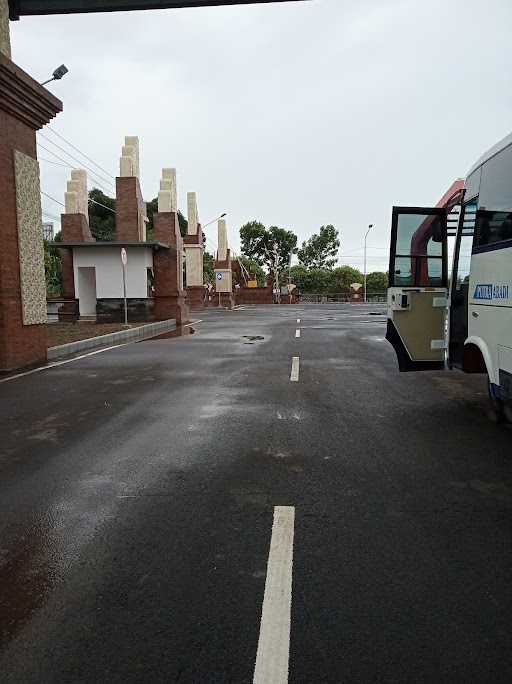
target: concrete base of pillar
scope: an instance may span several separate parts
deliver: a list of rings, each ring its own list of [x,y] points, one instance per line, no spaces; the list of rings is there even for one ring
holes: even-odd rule
[[[79,317],[79,303],[77,299],[71,299],[65,302],[59,307],[58,312],[58,318],[59,322],[76,322]]]
[[[171,319],[175,319],[177,325],[187,324],[190,320],[189,307],[185,299],[184,295],[172,295],[168,296],[154,296],[154,317],[156,321]]]
[[[196,311],[201,310],[205,308],[205,288],[202,286],[188,286],[186,289],[187,293],[188,303],[191,311]]]
[[[24,326],[13,329],[13,334],[6,333],[5,339],[0,346],[0,374],[4,372],[8,372],[22,368],[26,368],[47,363],[47,332],[45,324],[38,325]]]
[[[220,293],[220,306],[229,309],[233,309],[235,305],[235,298],[233,294],[231,293]],[[217,293],[217,300],[219,296]]]

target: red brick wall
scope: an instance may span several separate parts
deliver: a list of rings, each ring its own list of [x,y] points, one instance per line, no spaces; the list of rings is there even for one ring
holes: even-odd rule
[[[86,241],[88,242],[95,241],[91,233],[90,228],[85,216],[82,214],[61,214],[61,233],[63,242],[79,242]]]
[[[7,370],[46,360],[46,329],[44,325],[23,326],[22,315],[16,200],[14,162],[14,149],[35,158],[36,154],[35,132],[28,126],[0,109],[0,196],[2,200],[0,209],[0,370]]]
[[[135,177],[116,177],[116,241],[141,241],[143,236],[142,228],[143,224],[142,219],[144,207],[140,186],[139,179]]]
[[[180,288],[181,282],[179,269],[183,267],[180,255],[184,246],[178,226],[177,215],[171,212],[153,214],[153,223],[155,240],[169,245],[170,249],[157,249],[153,255],[153,263],[155,280],[154,307],[154,316],[156,320],[165,320],[174,317],[178,323],[186,323],[189,319],[189,312],[185,297],[185,292]]]
[[[236,290],[236,304],[273,304],[272,286],[268,286],[263,288],[255,288],[241,287]]]

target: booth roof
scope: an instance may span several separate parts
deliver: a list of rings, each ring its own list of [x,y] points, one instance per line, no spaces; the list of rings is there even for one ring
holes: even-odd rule
[[[54,241],[49,243],[51,247],[64,248],[75,248],[116,247],[126,247],[130,248],[135,247],[140,247],[151,248],[155,250],[162,249],[171,249],[170,245],[157,241],[75,241],[70,241],[62,242]]]

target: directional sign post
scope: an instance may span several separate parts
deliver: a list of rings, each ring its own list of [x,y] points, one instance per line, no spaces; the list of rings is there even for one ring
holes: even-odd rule
[[[122,247],[121,250],[121,256],[123,279],[123,288],[124,306],[124,310],[125,326],[128,326],[127,298],[126,291],[126,279],[127,255],[126,248]]]
[[[218,282],[222,281],[223,277],[223,275],[221,272],[217,272],[216,275],[216,279]],[[219,289],[218,294],[218,305],[220,308],[221,304],[221,293]]]

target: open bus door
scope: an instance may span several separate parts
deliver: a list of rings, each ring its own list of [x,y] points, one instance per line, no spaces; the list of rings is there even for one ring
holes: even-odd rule
[[[445,208],[393,207],[389,273],[387,339],[395,349],[400,371],[440,370],[445,368],[446,344],[446,319],[448,284],[447,261],[447,212]]]

